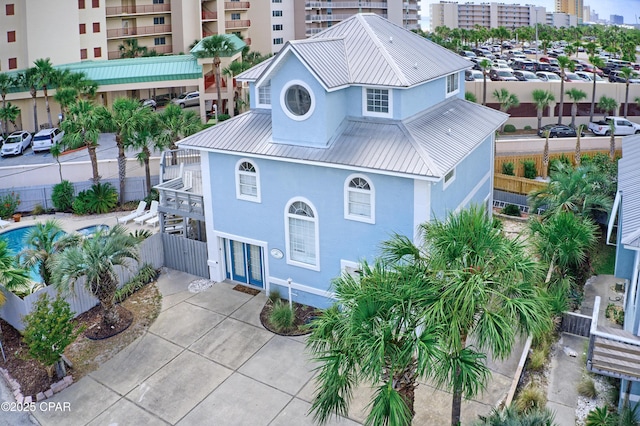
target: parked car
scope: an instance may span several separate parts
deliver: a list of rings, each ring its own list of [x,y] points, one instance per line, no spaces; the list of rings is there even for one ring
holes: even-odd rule
[[[565,70],[565,80],[566,82],[570,82],[577,83],[575,82],[582,83],[586,81],[584,80],[577,75],[576,73],[572,72],[566,72]]]
[[[536,68],[535,63],[532,61],[528,60],[516,59],[513,63],[511,67],[515,70],[518,70],[534,72]]]
[[[536,73],[536,75],[541,81],[548,82],[555,82],[560,83],[561,81],[561,77],[556,74],[552,72],[544,71],[540,71]]]
[[[465,81],[483,81],[484,77],[482,72],[477,70],[466,70],[465,73]]]
[[[583,69],[582,71],[591,73],[593,74],[595,68],[595,73],[601,77],[603,76],[603,72],[602,70],[598,68],[593,66],[592,64],[583,64]]]
[[[609,116],[598,122],[590,122],[588,125],[588,129],[597,135],[603,135],[607,136],[611,134],[610,124],[613,120],[614,128],[614,135],[623,135],[640,134],[640,125],[632,122],[622,117]]]
[[[478,56],[474,53],[475,52],[462,50],[458,53],[462,56],[468,59],[475,58]]]
[[[53,145],[60,142],[64,136],[64,132],[57,128],[50,128],[48,129],[44,129],[38,132],[33,138],[32,145],[33,153],[48,150],[50,150]]]
[[[544,57],[540,57],[539,61],[542,62],[551,63],[549,64],[555,65],[559,67],[559,63],[557,59],[555,58],[550,57],[546,57],[542,56]]]
[[[151,109],[155,111],[157,107],[157,102],[153,99],[142,99],[141,102],[142,106],[146,106],[151,108]]]
[[[511,72],[504,70],[496,69],[494,68],[490,70],[489,76],[492,81],[517,81],[516,77]]]
[[[199,92],[195,91],[196,92],[191,92],[181,95],[177,98],[171,101],[182,108],[186,107],[195,106],[199,105],[200,101],[199,96]]]
[[[565,125],[552,124],[548,124],[538,129],[538,136],[545,138],[548,130],[550,138],[569,137],[576,137],[577,133],[575,129],[569,126]],[[584,132],[581,132],[581,136],[584,136]]]
[[[537,82],[541,81],[533,72],[527,71],[522,71],[518,70],[513,72],[514,75],[518,81],[526,81]]]
[[[25,131],[18,131],[10,134],[4,143],[0,152],[0,156],[4,157],[8,155],[15,155],[22,154],[30,145],[32,141],[32,136],[29,132]]]
[[[579,77],[588,82],[593,82],[593,74],[592,72],[580,71],[576,71],[575,74]],[[605,82],[608,80],[603,79],[600,75],[596,74],[596,82]]]
[[[621,73],[621,69],[616,69],[618,70],[611,70],[608,75],[608,78],[609,82],[613,82],[626,83],[626,79]],[[629,77],[629,82],[632,83],[640,83],[639,79],[637,73],[630,78]]]

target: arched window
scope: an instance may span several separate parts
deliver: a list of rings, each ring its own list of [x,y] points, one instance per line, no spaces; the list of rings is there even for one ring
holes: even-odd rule
[[[345,218],[353,220],[363,221],[369,223],[375,223],[374,189],[369,179],[361,175],[351,175],[346,179],[345,184],[344,204]]]
[[[286,212],[286,221],[287,259],[290,263],[299,264],[302,266],[316,268],[318,267],[318,235],[317,231],[318,227],[317,218],[313,208],[306,202],[298,199],[289,203]]]
[[[238,162],[236,166],[236,190],[237,198],[250,201],[260,202],[260,197],[259,174],[257,167],[253,162],[243,159]]]

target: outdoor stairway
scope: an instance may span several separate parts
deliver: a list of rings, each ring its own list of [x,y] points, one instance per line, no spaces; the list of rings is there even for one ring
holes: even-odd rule
[[[170,214],[165,214],[164,219],[163,232],[169,234],[184,236],[185,234],[185,220],[189,220],[183,217]]]
[[[593,346],[591,359],[587,364],[589,371],[612,377],[621,378],[637,381],[640,380],[640,338],[629,332],[623,330],[606,327],[599,327],[598,331],[603,333],[593,337]],[[612,337],[602,336],[605,333]]]

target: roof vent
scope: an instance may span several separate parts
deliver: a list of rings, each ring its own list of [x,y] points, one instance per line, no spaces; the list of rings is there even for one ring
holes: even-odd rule
[[[418,62],[414,63],[413,67],[416,69],[418,68],[418,63],[416,63]]]
[[[389,42],[392,43],[393,42],[393,38],[391,35],[389,38]]]
[[[448,128],[447,132],[450,137],[452,132],[451,128]]]

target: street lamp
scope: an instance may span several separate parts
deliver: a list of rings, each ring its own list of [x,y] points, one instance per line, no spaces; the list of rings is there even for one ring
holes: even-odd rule
[[[538,10],[537,6],[535,10],[536,14],[535,30],[535,34],[536,40],[535,39],[536,45],[535,54],[536,62],[538,61],[539,47],[538,28]]]

